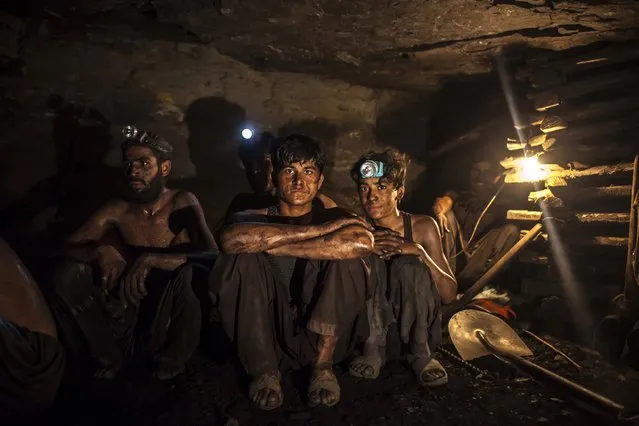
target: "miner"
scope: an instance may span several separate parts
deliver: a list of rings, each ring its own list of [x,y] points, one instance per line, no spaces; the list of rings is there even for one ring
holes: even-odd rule
[[[211,280],[211,292],[220,310],[222,324],[228,337],[232,340],[240,360],[250,378],[249,397],[260,408],[267,410],[275,409],[283,403],[281,372],[288,367],[296,368],[311,365],[311,373],[308,398],[310,406],[333,406],[340,400],[340,387],[332,368],[333,364],[344,358],[355,343],[366,338],[365,302],[369,280],[369,271],[364,259],[371,252],[373,239],[369,224],[337,207],[328,209],[313,202],[324,181],[325,154],[320,144],[311,138],[300,135],[279,138],[276,151],[272,154],[273,180],[276,191],[276,203],[268,208],[241,212],[235,215],[233,222],[221,231],[221,252],[213,270]]]
[[[55,397],[64,372],[65,358],[63,349],[57,338],[57,329],[49,308],[38,286],[24,265],[9,245],[0,237],[0,316],[0,419],[2,424],[30,424],[34,417],[45,412],[49,408]]]
[[[432,207],[433,213],[439,223],[444,242],[444,250],[453,271],[456,275],[461,289],[465,290],[475,282],[511,248],[516,244],[520,237],[520,228],[506,222],[506,213],[508,209],[504,197],[499,194],[500,183],[503,176],[499,169],[499,165],[489,161],[482,160],[474,163],[470,171],[470,186],[468,190],[457,192],[450,190],[437,197]]]
[[[124,130],[125,138],[122,144],[123,166],[127,187],[123,197],[107,202],[78,230],[68,238],[65,253],[68,260],[59,265],[53,275],[62,323],[69,324],[69,315],[88,345],[89,351],[99,366],[96,377],[112,378],[128,357],[150,355],[154,364],[154,376],[160,379],[169,379],[179,374],[199,342],[201,310],[191,286],[192,272],[186,254],[199,251],[216,252],[217,248],[198,201],[193,194],[165,187],[171,169],[172,145],[157,135],[128,125]]]
[[[352,169],[351,176],[358,186],[359,199],[367,217],[374,226],[374,250],[370,256],[372,285],[372,298],[368,303],[368,313],[370,334],[365,343],[363,355],[351,362],[350,372],[353,376],[372,379],[377,377],[386,357],[389,326],[396,326],[402,343],[407,350],[407,359],[420,385],[427,386],[438,386],[447,383],[447,373],[439,362],[433,358],[432,351],[441,343],[441,304],[450,302],[455,298],[457,284],[443,252],[440,233],[436,221],[429,216],[409,214],[400,210],[399,205],[404,195],[408,158],[396,150],[390,149],[380,153],[370,153],[362,156]]]
[[[264,132],[249,140],[244,142],[239,146],[238,153],[244,172],[253,193],[238,194],[232,201],[226,212],[225,221],[229,221],[233,214],[243,211],[265,208],[274,205],[277,201],[276,189],[272,180],[273,168],[271,153],[277,146],[276,138],[268,132]],[[331,198],[318,192],[315,202],[320,202],[326,208],[336,207],[336,203]]]

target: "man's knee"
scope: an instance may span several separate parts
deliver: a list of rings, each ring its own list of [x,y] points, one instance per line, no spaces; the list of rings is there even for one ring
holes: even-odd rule
[[[504,244],[514,245],[520,238],[520,228],[513,224],[507,224],[502,226],[500,230],[501,241],[502,240]]]
[[[429,281],[430,277],[428,269],[418,256],[408,255],[402,255],[394,258],[391,263],[390,272],[391,276],[403,277],[404,276],[412,277],[416,274],[425,275]]]
[[[52,267],[51,274],[51,278],[53,285],[54,292],[61,296],[67,295],[71,292],[77,292],[78,286],[82,282],[89,282],[93,280],[93,269],[89,264],[70,260],[65,260],[58,262]]]

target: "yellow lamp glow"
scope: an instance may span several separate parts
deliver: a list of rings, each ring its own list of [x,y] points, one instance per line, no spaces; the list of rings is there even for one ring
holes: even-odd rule
[[[530,157],[524,158],[521,162],[521,175],[527,180],[532,182],[537,181],[544,180],[548,175],[548,171],[544,169],[542,165],[538,161],[537,157]]]

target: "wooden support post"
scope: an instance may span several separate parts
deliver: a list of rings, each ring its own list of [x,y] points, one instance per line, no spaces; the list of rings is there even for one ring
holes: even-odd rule
[[[621,163],[613,165],[603,165],[577,170],[563,168],[557,165],[548,164],[542,166],[548,171],[547,175],[543,180],[551,178],[557,178],[572,179],[590,176],[601,176],[614,174],[618,173],[629,172],[633,171],[633,163]],[[516,170],[514,170],[505,175],[505,183],[524,183],[531,181]]]
[[[574,215],[577,221],[581,223],[628,223],[630,218],[629,213],[604,213],[586,212],[584,213],[575,213]],[[532,221],[538,221],[542,219],[543,215],[542,211],[511,210],[507,210],[507,220]]]

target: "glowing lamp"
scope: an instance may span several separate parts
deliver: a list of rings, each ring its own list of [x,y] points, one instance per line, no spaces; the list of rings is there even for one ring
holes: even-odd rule
[[[528,181],[533,182],[543,180],[545,180],[548,175],[548,171],[544,169],[542,165],[538,161],[537,157],[529,157],[521,160],[521,176]]]
[[[241,133],[242,138],[243,138],[247,140],[251,139],[253,136],[253,132],[252,130],[248,128],[244,128]]]

